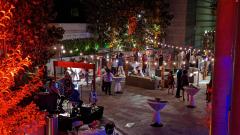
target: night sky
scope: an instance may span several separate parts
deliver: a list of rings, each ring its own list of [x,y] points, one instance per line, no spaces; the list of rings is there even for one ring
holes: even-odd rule
[[[61,23],[86,23],[86,16],[84,9],[85,11],[83,4],[83,0],[54,0],[55,5],[54,5],[56,13],[57,11],[57,16],[54,22]]]

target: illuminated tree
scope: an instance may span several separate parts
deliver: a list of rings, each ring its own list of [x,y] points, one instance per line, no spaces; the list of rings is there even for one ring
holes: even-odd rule
[[[122,42],[121,44],[127,45],[132,41],[138,44],[142,44],[144,35],[148,27],[153,27],[153,25],[158,25],[162,31],[157,33],[164,35],[164,31],[167,26],[170,25],[170,22],[173,17],[169,10],[169,3],[165,0],[121,0],[117,1],[113,0],[88,0],[84,3],[86,3],[87,11],[88,16],[88,22],[93,25],[90,25],[90,31],[95,34],[98,40],[110,43],[121,40]],[[129,29],[131,24],[128,22],[134,22],[129,20],[136,20],[136,29],[129,34]],[[127,48],[134,46],[128,46]]]
[[[48,28],[49,30],[48,22],[53,18],[52,13],[53,15],[52,6],[52,1],[50,0],[10,0],[9,3],[11,3],[15,7],[12,11],[13,16],[11,20],[10,21],[10,26],[6,28],[9,34],[9,35],[6,40],[7,40],[8,45],[12,47],[10,48],[15,48],[18,44],[22,45],[23,55],[25,57],[28,55],[30,55],[34,66],[37,65],[45,64],[49,58],[53,55],[50,50],[51,45],[53,45],[58,40],[53,40],[51,33],[49,33]]]
[[[44,64],[45,64],[48,59],[51,55],[49,52],[51,45],[56,41],[48,35],[51,33],[48,30],[47,24],[50,16],[51,1],[45,0],[2,0],[0,3],[0,40],[3,40],[3,44],[0,45],[5,47],[3,48],[8,48],[1,57],[0,66],[0,135],[12,135],[30,133],[45,123],[45,114],[39,111],[35,104],[31,101],[25,100],[34,97],[32,96],[42,85],[41,79],[42,77],[42,68],[34,69]]]

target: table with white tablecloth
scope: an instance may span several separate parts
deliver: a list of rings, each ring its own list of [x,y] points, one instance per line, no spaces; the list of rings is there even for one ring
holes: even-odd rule
[[[124,76],[121,76],[117,77],[113,77],[113,79],[115,82],[115,84],[114,89],[116,93],[121,93],[122,92],[121,81],[126,77]]]
[[[154,124],[151,124],[151,126],[156,127],[162,127],[163,125],[161,122],[160,111],[166,106],[167,102],[168,101],[163,101],[153,100],[149,99],[147,103],[151,106],[150,107],[154,110],[153,117]]]
[[[191,108],[195,108],[195,103],[194,96],[198,93],[199,89],[195,87],[191,86],[193,87],[189,86],[190,87],[184,87],[185,90],[187,94],[189,100],[189,95],[190,97],[189,105],[186,107]]]

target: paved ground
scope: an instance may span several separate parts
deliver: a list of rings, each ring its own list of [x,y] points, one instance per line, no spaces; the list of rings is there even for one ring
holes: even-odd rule
[[[115,122],[116,126],[120,130],[125,134],[130,135],[208,135],[208,127],[209,113],[206,105],[205,96],[205,91],[204,84],[201,85],[201,90],[196,96],[196,102],[197,108],[193,109],[190,109],[185,106],[189,103],[186,101],[182,101],[182,99],[177,99],[172,95],[167,94],[167,90],[148,90],[130,86],[124,86],[124,93],[120,95],[116,95],[110,96],[106,95],[100,91],[100,88],[97,88],[98,92],[98,96],[99,100],[98,105],[104,106],[104,117]],[[151,99],[155,97],[158,97],[169,102],[167,106],[161,111],[161,116],[162,122],[164,126],[160,128],[156,128],[149,126],[152,122],[152,111],[147,103],[147,99]],[[83,92],[84,101],[87,102],[89,90],[85,88]],[[128,123],[135,123],[135,125],[130,128],[124,126]]]

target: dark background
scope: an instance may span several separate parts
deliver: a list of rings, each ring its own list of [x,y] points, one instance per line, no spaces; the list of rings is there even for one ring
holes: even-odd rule
[[[87,7],[84,7],[83,0],[54,0],[54,10],[57,12],[56,17],[53,22],[60,23],[86,23],[87,18],[86,20],[87,15],[85,13],[85,9],[83,9]]]

